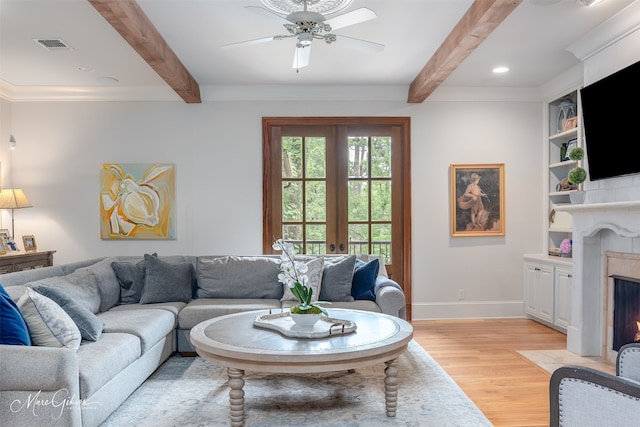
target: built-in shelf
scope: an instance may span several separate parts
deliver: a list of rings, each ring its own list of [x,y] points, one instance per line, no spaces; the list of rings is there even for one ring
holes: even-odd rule
[[[578,89],[576,88],[563,94],[549,101],[547,105],[544,129],[545,137],[545,165],[547,173],[544,184],[545,206],[549,215],[545,228],[546,234],[544,252],[557,250],[564,239],[571,239],[572,219],[566,212],[558,216],[558,207],[570,204],[570,196],[575,190],[559,191],[561,187],[566,188],[569,171],[576,166],[576,162],[567,159],[567,152],[574,146],[581,146],[580,107],[578,97]],[[578,117],[571,122],[576,125],[568,129],[563,129],[567,123],[566,119]]]

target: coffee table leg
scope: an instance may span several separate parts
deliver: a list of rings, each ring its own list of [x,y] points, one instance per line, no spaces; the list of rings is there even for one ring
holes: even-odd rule
[[[243,378],[244,374],[244,370],[232,368],[227,369],[229,379],[228,383],[230,388],[229,395],[230,417],[232,427],[240,427],[244,425],[244,393],[243,388],[245,383]]]
[[[396,415],[398,390],[398,377],[399,369],[398,367],[399,363],[397,358],[389,361],[385,362],[386,366],[385,371],[385,392],[386,414],[389,417],[395,417]]]

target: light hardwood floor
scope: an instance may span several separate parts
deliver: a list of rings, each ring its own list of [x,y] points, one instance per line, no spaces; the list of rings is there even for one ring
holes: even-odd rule
[[[411,322],[414,327],[414,339],[438,362],[495,426],[549,426],[549,403],[548,386],[551,374],[518,353],[517,350],[553,350],[566,349],[566,335],[528,319],[480,319],[476,320],[424,320]]]

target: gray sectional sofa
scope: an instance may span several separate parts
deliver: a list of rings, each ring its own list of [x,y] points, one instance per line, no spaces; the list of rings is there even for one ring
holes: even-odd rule
[[[84,323],[71,316],[79,328],[74,339],[67,334],[60,339],[61,345],[0,345],[0,419],[4,425],[98,426],[174,352],[194,354],[195,350],[189,339],[190,328],[210,318],[236,312],[261,309],[286,310],[297,303],[282,296],[286,294],[277,280],[277,256],[153,256],[140,257],[111,257],[0,275],[0,283],[24,313],[46,300],[39,295],[47,295],[71,314],[89,313]],[[405,318],[405,298],[401,286],[387,277],[383,265],[371,278],[375,284],[361,300],[350,295],[358,280],[371,276],[372,270],[364,272],[375,256],[324,256],[319,300],[331,301],[327,308],[347,308],[380,312]],[[71,296],[74,312],[55,296],[60,295]],[[310,262],[319,256],[303,256],[302,260]]]

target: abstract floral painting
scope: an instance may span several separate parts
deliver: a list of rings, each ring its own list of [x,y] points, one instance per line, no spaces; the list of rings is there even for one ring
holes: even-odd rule
[[[108,163],[102,165],[101,172],[100,212],[101,228],[100,234],[102,239],[176,239],[175,222],[175,169],[173,164],[122,164]]]

